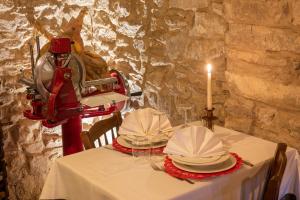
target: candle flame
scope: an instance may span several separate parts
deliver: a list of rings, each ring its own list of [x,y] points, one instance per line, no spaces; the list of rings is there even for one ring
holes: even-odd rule
[[[212,69],[212,65],[211,64],[207,64],[207,69],[208,73],[211,73]]]

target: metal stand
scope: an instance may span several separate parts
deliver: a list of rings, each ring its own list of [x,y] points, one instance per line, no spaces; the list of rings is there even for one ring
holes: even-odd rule
[[[214,108],[213,108],[210,110],[209,110],[206,108],[205,107],[206,112],[206,116],[202,117],[202,118],[205,122],[205,126],[211,130],[213,131],[214,127],[213,129],[213,121],[219,119],[215,116],[213,116],[213,114]]]
[[[74,117],[68,119],[68,120],[66,123],[62,124],[62,131],[63,149],[63,154],[64,156],[83,151],[83,146],[80,135],[82,129],[81,118],[79,115]]]

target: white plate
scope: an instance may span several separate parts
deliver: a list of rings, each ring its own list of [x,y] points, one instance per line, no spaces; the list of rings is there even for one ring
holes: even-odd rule
[[[235,157],[230,154],[230,157],[225,162],[214,165],[198,166],[194,166],[181,164],[176,162],[177,161],[173,161],[171,162],[175,165],[174,166],[182,170],[190,172],[199,173],[210,173],[221,172],[230,169],[236,165],[237,161]]]
[[[136,140],[136,139],[141,141],[138,142],[142,145],[149,145],[149,143],[146,138],[147,137],[136,137],[128,135],[121,135],[121,137],[127,141],[127,142],[132,143],[132,141]],[[160,135],[162,136],[156,136],[153,138],[153,142],[156,143],[158,143],[167,142],[169,138],[165,135]]]
[[[224,162],[228,159],[229,159],[230,155],[231,154],[227,153],[223,155],[218,155],[210,157],[187,157],[176,155],[170,155],[170,158],[178,163],[189,165],[203,166],[208,165],[213,165],[218,164]]]
[[[143,145],[137,146],[133,145],[129,142],[125,140],[122,136],[120,136],[117,138],[117,142],[121,145],[128,148],[139,149],[150,149],[150,146],[148,145]],[[152,146],[152,148],[157,148],[161,147],[166,146],[167,141],[159,143],[154,143]]]

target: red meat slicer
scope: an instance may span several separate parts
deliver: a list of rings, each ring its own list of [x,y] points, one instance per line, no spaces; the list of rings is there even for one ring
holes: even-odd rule
[[[121,73],[115,70],[111,70],[108,78],[101,79],[90,81],[85,81],[85,77],[86,73],[84,65],[79,57],[75,53],[71,52],[72,41],[68,38],[55,38],[51,40],[49,51],[43,55],[39,57],[39,42],[37,37],[37,45],[38,57],[36,65],[34,64],[33,51],[32,45],[30,45],[32,72],[33,81],[22,77],[21,81],[28,86],[27,91],[27,99],[31,101],[32,110],[24,110],[24,116],[30,119],[37,120],[42,120],[43,125],[50,128],[55,126],[62,125],[63,155],[67,155],[82,151],[83,147],[80,136],[82,129],[82,118],[92,117],[106,115],[118,110],[126,108],[126,101],[130,95],[127,80]],[[103,104],[103,93],[118,93],[120,102],[111,101],[106,108]],[[90,104],[87,102],[94,102]]]

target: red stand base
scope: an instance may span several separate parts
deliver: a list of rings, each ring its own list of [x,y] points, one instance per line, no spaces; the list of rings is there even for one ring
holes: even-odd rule
[[[82,130],[81,116],[74,116],[76,117],[69,118],[67,122],[63,124],[62,125],[62,132],[63,150],[63,154],[64,156],[79,152],[83,151],[83,146],[80,135]]]

